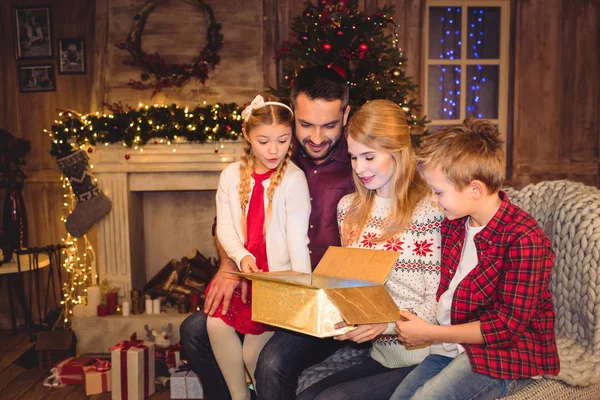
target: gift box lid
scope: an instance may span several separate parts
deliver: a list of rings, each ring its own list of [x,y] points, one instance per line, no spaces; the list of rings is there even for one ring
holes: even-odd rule
[[[292,286],[298,286],[312,290],[318,291],[322,290],[339,311],[346,324],[358,324],[390,322],[400,319],[399,309],[383,285],[387,279],[400,253],[392,251],[330,246],[312,274],[308,274],[290,271],[265,272],[252,274],[232,272],[254,281],[275,282]]]

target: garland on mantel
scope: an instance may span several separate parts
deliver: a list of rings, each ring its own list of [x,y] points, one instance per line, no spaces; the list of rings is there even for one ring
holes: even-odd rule
[[[149,0],[134,17],[134,27],[125,41],[115,45],[120,49],[126,50],[133,56],[133,61],[125,61],[124,63],[140,67],[144,71],[141,75],[141,81],[132,80],[127,84],[136,89],[142,90],[154,88],[152,97],[165,88],[175,87],[180,88],[191,78],[197,78],[203,85],[208,78],[209,66],[213,71],[220,60],[218,53],[223,44],[223,36],[221,32],[221,25],[217,22],[212,8],[202,0],[182,0],[195,6],[206,15],[208,26],[206,33],[206,45],[201,51],[198,57],[194,59],[192,63],[184,63],[168,64],[157,52],[151,53],[142,51],[142,37],[145,24],[150,13],[159,5],[169,0]]]
[[[84,114],[71,110],[61,110],[50,131],[43,129],[51,138],[51,154],[58,159],[69,155],[76,151],[87,147],[89,152],[93,151],[91,146],[105,145],[122,142],[123,146],[138,151],[143,151],[143,146],[149,142],[170,144],[179,138],[184,138],[188,141],[204,143],[208,141],[237,140],[241,134],[242,125],[241,110],[235,103],[222,103],[198,106],[194,108],[181,107],[175,104],[169,105],[140,105],[135,109],[116,103],[106,107],[111,111],[105,114],[98,113]]]

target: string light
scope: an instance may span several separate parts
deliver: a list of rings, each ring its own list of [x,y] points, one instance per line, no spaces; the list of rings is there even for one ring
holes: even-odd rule
[[[481,58],[484,45],[484,9],[473,8],[473,16],[475,17],[476,21],[469,23],[468,35],[472,44],[473,54],[473,58],[477,59]],[[483,74],[483,67],[479,64],[475,66],[476,70],[472,77],[473,82],[469,82],[471,91],[471,104],[467,106],[467,116],[482,118],[483,114],[479,110],[479,103],[481,91],[481,83],[486,83],[486,78]]]
[[[59,158],[69,155],[75,149],[89,148],[95,146],[121,142],[124,147],[142,151],[142,147],[150,140],[170,143],[179,138],[192,142],[204,143],[208,140],[236,140],[240,138],[242,121],[240,107],[233,103],[208,105],[205,103],[192,109],[174,104],[170,106],[155,104],[151,106],[140,103],[136,109],[126,109],[121,105],[111,105],[112,114],[103,114],[97,113],[84,115],[71,109],[68,114],[64,111],[60,112],[51,129],[44,131],[50,136],[52,144],[52,155]],[[207,132],[211,133],[210,138]]]
[[[67,327],[73,312],[73,307],[78,304],[84,304],[87,297],[87,288],[91,285],[97,283],[98,278],[96,269],[95,258],[95,253],[86,235],[79,239],[72,236],[68,233],[60,241],[67,247],[61,251],[63,260],[62,268],[65,269],[67,278],[63,285],[63,297],[60,303],[63,308],[63,321]],[[67,215],[70,215],[76,206],[77,200],[68,178],[64,176],[60,176],[64,193],[63,194],[64,201],[62,211],[61,221],[65,224]]]
[[[444,119],[455,119],[460,117],[458,110],[460,95],[460,86],[461,68],[458,66],[437,64],[440,71],[439,84],[438,88],[441,92],[442,104],[442,111],[444,115]],[[460,28],[461,14],[461,8],[447,7],[444,11],[444,15],[440,18],[442,23],[441,25],[442,37],[440,40],[441,46],[440,59],[454,60],[460,54],[462,45]]]

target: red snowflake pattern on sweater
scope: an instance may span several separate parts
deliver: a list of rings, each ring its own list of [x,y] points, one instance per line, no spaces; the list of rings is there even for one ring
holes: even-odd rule
[[[390,239],[385,243],[384,248],[385,250],[392,251],[403,252],[404,250],[402,246],[405,242],[396,237],[394,237]]]
[[[431,248],[433,244],[434,243],[428,243],[426,239],[422,241],[415,241],[415,247],[412,252],[416,255],[421,256],[428,256],[430,255],[434,252]]]
[[[361,245],[365,248],[372,248],[375,246],[375,242],[374,242],[377,236],[375,233],[366,233],[362,236],[363,240],[361,241]]]

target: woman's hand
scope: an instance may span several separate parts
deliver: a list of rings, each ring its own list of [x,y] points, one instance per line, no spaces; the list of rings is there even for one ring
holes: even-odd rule
[[[243,257],[240,263],[242,271],[242,272],[247,273],[253,273],[260,272],[259,268],[258,268],[254,259],[252,256],[248,255],[248,256]]]
[[[357,343],[361,343],[373,340],[375,338],[383,333],[387,329],[388,325],[387,323],[381,323],[379,324],[371,324],[357,325],[356,329],[341,335],[335,336],[334,337],[335,340],[351,340]],[[335,329],[340,329],[345,327],[348,325],[344,322],[341,322],[335,325]]]
[[[403,343],[405,347],[412,347],[425,346],[430,344],[432,340],[429,337],[430,332],[432,327],[436,325],[431,324],[419,317],[407,311],[401,310],[400,313],[401,319],[397,321],[395,330],[398,335],[399,342]]]

